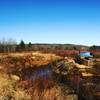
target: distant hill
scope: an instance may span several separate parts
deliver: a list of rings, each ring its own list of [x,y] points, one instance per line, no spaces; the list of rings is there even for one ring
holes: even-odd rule
[[[80,45],[70,44],[32,44],[32,45],[33,48],[37,47],[38,48],[45,49],[58,50],[78,50],[83,49],[88,50],[89,48],[89,46]]]

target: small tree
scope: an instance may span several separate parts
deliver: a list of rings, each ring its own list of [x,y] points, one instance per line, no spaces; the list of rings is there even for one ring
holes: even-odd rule
[[[25,44],[23,40],[22,39],[19,45],[22,52],[23,51],[25,50]]]
[[[31,47],[32,46],[31,42],[29,42],[28,47]]]
[[[32,45],[30,41],[28,45],[28,50],[31,51],[32,49]]]

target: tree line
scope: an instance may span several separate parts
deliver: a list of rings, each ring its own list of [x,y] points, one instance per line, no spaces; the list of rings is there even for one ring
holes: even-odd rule
[[[50,52],[54,52],[62,50],[64,51],[65,50],[79,50],[84,47],[86,50],[100,49],[100,46],[91,46],[90,48],[86,46],[79,45],[67,44],[32,44],[31,42],[27,43],[24,42],[24,40],[21,40],[20,43],[18,43],[13,39],[7,39],[9,40],[2,39],[0,42],[0,52],[2,53],[17,52],[21,52],[25,51],[23,52],[28,51],[35,51]]]
[[[90,50],[100,50],[100,46],[99,46],[94,45],[90,47]]]
[[[29,44],[27,46],[22,39],[18,45],[17,42],[13,39],[7,39],[9,40],[2,39],[0,42],[0,52],[3,53],[16,52],[27,51],[25,50],[29,51],[31,49],[31,45],[32,45],[30,41]]]

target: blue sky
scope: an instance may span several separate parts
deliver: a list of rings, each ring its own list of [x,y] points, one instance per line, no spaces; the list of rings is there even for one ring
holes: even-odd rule
[[[28,43],[30,41],[34,43],[68,43],[75,44],[94,45],[100,45],[100,0],[0,0],[0,39],[5,38],[12,38],[16,40],[18,42],[22,39]]]

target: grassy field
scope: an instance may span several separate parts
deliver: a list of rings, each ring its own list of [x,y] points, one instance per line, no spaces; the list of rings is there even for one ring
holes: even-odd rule
[[[41,67],[46,67],[50,64],[53,65],[51,64],[60,60],[64,58],[57,56],[53,54],[45,54],[36,52],[34,53],[16,53],[4,54],[0,54],[0,100],[73,100],[73,98],[77,98],[77,96],[68,95],[64,95],[63,91],[61,90],[69,91],[67,87],[66,90],[65,90],[65,86],[62,85],[58,83],[54,80],[52,76],[48,76],[48,78],[45,77],[47,77],[46,75],[42,77],[37,78],[34,82],[32,80],[24,79],[23,77],[24,71],[23,73],[23,69],[27,75],[27,70],[33,71],[32,74],[33,73],[37,70],[43,68]],[[30,73],[32,72],[28,72]],[[41,74],[41,71],[40,72]]]
[[[0,56],[0,100],[78,100],[78,95],[84,96],[81,94],[83,94],[87,97],[85,98],[89,97],[89,100],[92,98],[94,93],[100,93],[97,91],[99,88],[99,83],[98,85],[99,79],[98,81],[99,74],[99,70],[100,62],[95,61],[92,67],[90,66],[81,65],[76,63],[75,62],[73,57],[65,57],[58,56],[55,54],[45,53],[35,52],[32,52],[28,53],[1,53]],[[88,91],[84,89],[86,89],[87,85],[91,86],[90,87]],[[77,87],[80,87],[78,91],[77,88]],[[93,85],[95,91],[93,91]],[[87,91],[87,94],[85,94],[86,92]],[[83,100],[85,99],[80,99]]]

